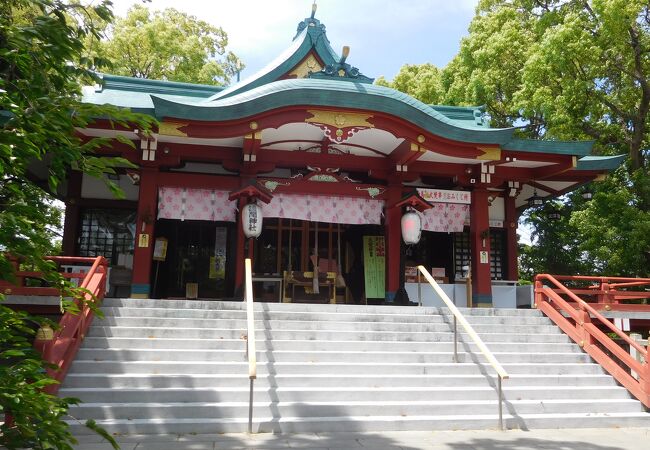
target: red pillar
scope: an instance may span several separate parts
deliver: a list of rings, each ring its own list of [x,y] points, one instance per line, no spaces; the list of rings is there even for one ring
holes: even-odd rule
[[[400,277],[401,215],[401,208],[397,207],[391,207],[386,209],[385,214],[385,226],[384,230],[386,254],[386,287],[385,300],[392,303],[399,288]],[[389,185],[385,204],[390,205],[397,203],[401,198],[401,183]]]
[[[139,194],[136,227],[136,235],[133,262],[133,270],[131,290],[131,296],[134,298],[149,298],[151,291],[150,283],[151,275],[155,218],[157,210],[158,173],[157,168],[142,167],[140,173]]]
[[[478,188],[472,192],[471,215],[470,236],[472,259],[472,290],[473,306],[479,306],[492,307],[492,302],[491,280],[490,265],[490,249],[488,199],[489,192],[483,188]]]
[[[66,207],[65,212],[64,230],[62,242],[62,247],[63,255],[68,256],[75,256],[77,248],[76,244],[78,239],[80,215],[80,208],[78,204],[81,195],[82,173],[77,171],[70,171],[67,186],[67,193],[65,199],[65,203]]]
[[[505,198],[505,218],[506,240],[507,270],[507,280],[519,280],[518,265],[518,250],[517,227],[519,215],[517,212],[515,204],[515,198],[509,196]]]

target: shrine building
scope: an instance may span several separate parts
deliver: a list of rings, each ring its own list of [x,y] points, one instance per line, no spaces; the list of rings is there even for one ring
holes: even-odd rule
[[[245,257],[252,256],[257,299],[266,301],[352,303],[403,303],[414,299],[414,267],[421,264],[433,271],[443,286],[453,286],[471,274],[473,306],[492,306],[496,287],[517,280],[517,218],[532,200],[556,197],[603,176],[620,165],[624,158],[592,156],[592,143],[519,139],[512,128],[491,128],[483,108],[428,105],[401,92],[373,84],[373,80],[351,64],[347,47],[337,54],[314,12],[300,23],[289,47],[259,73],[225,88],[213,86],[103,75],[99,86],[84,88],[84,102],[119,106],[156,117],[160,125],[148,136],[137,130],[115,128],[101,119],[78,132],[85,137],[124,137],[134,142],[135,149],[117,140],[99,153],[124,157],[137,166],[111,177],[125,192],[125,199],[115,199],[102,181],[76,171],[70,174],[63,196],[66,206],[63,248],[66,255],[88,256],[103,255],[111,262],[110,296],[144,298],[241,298]],[[418,234],[422,233],[416,244],[405,245],[402,232]],[[410,211],[418,215],[419,220],[401,222]]]

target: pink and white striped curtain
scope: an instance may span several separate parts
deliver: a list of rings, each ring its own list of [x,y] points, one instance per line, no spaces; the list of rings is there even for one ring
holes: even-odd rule
[[[307,195],[275,194],[270,203],[262,205],[264,217],[275,217],[331,223],[350,224],[380,224],[384,204],[383,200],[378,200],[365,198]]]
[[[232,222],[236,221],[236,202],[228,200],[229,192],[223,190],[191,189],[172,187],[159,187],[158,204],[158,219],[194,220],[217,221],[228,221]]]
[[[462,232],[466,220],[469,216],[469,205],[449,203],[431,203],[433,208],[426,210],[422,213],[422,229],[426,231],[443,232]]]

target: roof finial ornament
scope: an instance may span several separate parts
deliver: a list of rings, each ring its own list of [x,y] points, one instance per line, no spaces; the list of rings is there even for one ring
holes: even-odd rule
[[[312,5],[312,10],[310,18],[313,19],[314,19],[316,11],[317,11],[317,7],[316,0],[314,0],[313,4]]]
[[[343,46],[341,56],[339,62],[340,65],[343,65],[345,62],[348,56],[349,56],[350,48],[349,46]]]

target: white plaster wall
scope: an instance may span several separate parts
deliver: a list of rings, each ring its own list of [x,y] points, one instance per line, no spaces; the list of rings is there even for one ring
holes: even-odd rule
[[[504,198],[500,197],[496,197],[493,201],[489,208],[489,220],[496,220],[505,221],[505,205]]]

